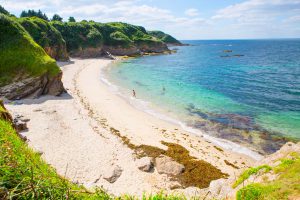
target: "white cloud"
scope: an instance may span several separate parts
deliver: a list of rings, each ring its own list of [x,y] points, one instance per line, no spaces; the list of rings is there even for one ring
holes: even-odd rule
[[[300,5],[300,0],[246,0],[240,3],[228,6],[224,8],[217,10],[214,15],[202,19],[199,15],[199,11],[195,8],[174,12],[169,8],[156,7],[154,1],[138,0],[75,0],[71,1],[57,0],[16,0],[12,1],[6,0],[0,0],[0,4],[15,15],[19,15],[22,10],[35,9],[40,9],[50,17],[55,13],[60,14],[66,21],[70,15],[74,17],[79,21],[84,19],[102,22],[121,21],[138,25],[141,25],[150,30],[162,30],[181,39],[221,38],[241,38],[274,37],[287,37],[300,35],[299,21]]]
[[[192,8],[187,10],[186,9],[185,14],[188,16],[198,16],[199,14],[199,13],[198,9]]]

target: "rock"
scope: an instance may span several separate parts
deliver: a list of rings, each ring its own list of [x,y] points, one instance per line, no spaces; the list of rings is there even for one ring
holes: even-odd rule
[[[222,188],[222,186],[225,182],[225,180],[223,179],[219,179],[217,180],[211,181],[209,186],[209,190],[212,195],[214,196],[219,195]]]
[[[144,157],[136,161],[136,166],[137,164],[138,169],[142,170],[140,171],[148,172],[152,169],[153,165],[152,159],[148,157]]]
[[[109,182],[110,183],[114,183],[121,175],[123,170],[118,166],[115,166],[115,167],[108,169],[103,176],[103,178]]]
[[[14,119],[13,122],[15,128],[17,132],[20,132],[28,129],[26,122],[22,122],[22,121],[18,119]]]
[[[180,183],[176,181],[175,182],[171,182],[169,185],[169,187],[171,190],[178,189],[182,187]]]
[[[233,190],[230,186],[230,185],[227,180],[223,179],[220,179],[212,181],[211,182],[209,186],[209,191],[213,197],[218,197],[222,199],[226,197],[229,193],[233,191]]]
[[[51,76],[47,74],[47,73],[39,77],[29,77],[23,78],[8,85],[6,85],[2,87],[0,87],[0,97],[4,97],[10,100],[23,99],[21,98],[30,97],[36,98],[44,94],[54,95],[55,96],[59,95],[64,92],[65,92],[65,90],[61,81],[62,76],[62,72],[60,72],[55,76]]]
[[[178,163],[171,158],[167,156],[161,155],[155,159],[155,165],[158,172],[158,173],[162,174],[173,175],[175,176],[180,174],[183,173],[185,168],[184,165]]]

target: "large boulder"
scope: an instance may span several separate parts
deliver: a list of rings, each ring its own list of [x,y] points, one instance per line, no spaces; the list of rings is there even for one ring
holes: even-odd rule
[[[103,178],[106,180],[110,183],[114,183],[121,175],[123,170],[118,166],[117,166],[110,168],[104,173]]]
[[[178,163],[171,158],[167,156],[161,155],[155,159],[155,165],[158,172],[158,173],[163,174],[171,175],[175,176],[180,174],[184,172],[185,166],[179,163]]]
[[[136,163],[136,164],[139,170],[140,169],[142,171],[147,172],[151,171],[152,167],[153,167],[153,163],[151,158],[147,157],[143,157],[143,158],[137,160]]]

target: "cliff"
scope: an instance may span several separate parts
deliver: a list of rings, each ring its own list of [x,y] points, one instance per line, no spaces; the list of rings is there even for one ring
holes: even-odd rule
[[[15,19],[2,14],[0,14],[0,97],[4,97],[8,99],[18,99],[29,96],[36,97],[43,94],[57,95],[61,94],[64,90],[61,80],[62,73],[54,60],[48,56],[45,52],[31,37],[25,30]]]
[[[114,55],[140,55],[144,53],[161,53],[168,50],[167,45],[160,40],[148,34],[143,27],[118,22],[112,23],[99,23],[91,21],[89,22],[85,21],[79,22],[63,22],[53,21],[52,24],[56,29],[60,31],[67,44],[67,49],[71,56],[80,57],[98,57],[108,52]]]
[[[57,60],[64,61],[65,61],[69,59],[66,47],[66,43],[61,34],[61,33],[48,22],[44,20],[37,17],[27,17],[23,18],[18,18],[18,22],[22,25],[31,36],[37,44],[39,44],[45,51],[49,56]]]
[[[178,46],[183,45],[182,43],[170,35],[165,33],[161,31],[148,31],[147,33],[150,35],[159,39],[163,42],[169,45],[173,45]]]

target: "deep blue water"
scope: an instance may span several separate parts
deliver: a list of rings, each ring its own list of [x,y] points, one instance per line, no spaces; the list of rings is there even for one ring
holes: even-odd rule
[[[169,55],[146,56],[127,60],[117,65],[111,67],[107,73],[110,81],[120,86],[121,90],[129,95],[132,89],[136,89],[138,99],[150,102],[150,106],[193,127],[205,130],[216,136],[228,139],[245,141],[254,144],[262,142],[254,138],[269,139],[270,135],[300,139],[300,39],[287,39],[285,40],[217,40],[195,41],[182,41],[193,46],[170,47],[177,49],[177,53]],[[243,135],[245,130],[248,135],[240,138],[235,135]],[[264,147],[263,151],[269,148]]]

